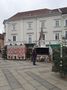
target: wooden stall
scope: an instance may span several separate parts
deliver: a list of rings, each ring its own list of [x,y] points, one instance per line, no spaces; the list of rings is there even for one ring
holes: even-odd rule
[[[7,48],[7,59],[25,59],[25,55],[26,51],[25,45],[8,45]]]

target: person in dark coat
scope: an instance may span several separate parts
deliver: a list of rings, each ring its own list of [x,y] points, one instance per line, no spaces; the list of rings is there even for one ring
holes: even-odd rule
[[[32,57],[33,65],[36,65],[36,60],[37,54],[35,49],[33,49],[32,53]]]

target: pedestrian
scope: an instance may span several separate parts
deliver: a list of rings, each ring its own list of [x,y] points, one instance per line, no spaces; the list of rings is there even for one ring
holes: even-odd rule
[[[32,52],[32,57],[33,65],[36,65],[36,60],[37,54],[35,48],[34,48]]]

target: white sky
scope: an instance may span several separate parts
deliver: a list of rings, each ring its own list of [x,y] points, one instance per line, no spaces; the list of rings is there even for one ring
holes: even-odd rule
[[[4,32],[3,24],[2,24],[4,19],[7,19],[13,15],[19,12],[27,11],[32,10],[40,9],[44,8],[55,9],[53,8],[67,7],[67,0],[0,0],[0,33]]]

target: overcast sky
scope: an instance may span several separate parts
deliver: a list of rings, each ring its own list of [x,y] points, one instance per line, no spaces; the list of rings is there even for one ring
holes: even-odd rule
[[[40,9],[47,8],[51,9],[63,7],[67,7],[67,0],[0,0],[0,33],[4,32],[3,23],[2,25],[3,21],[3,20],[7,19],[17,13],[20,12],[32,10]]]

